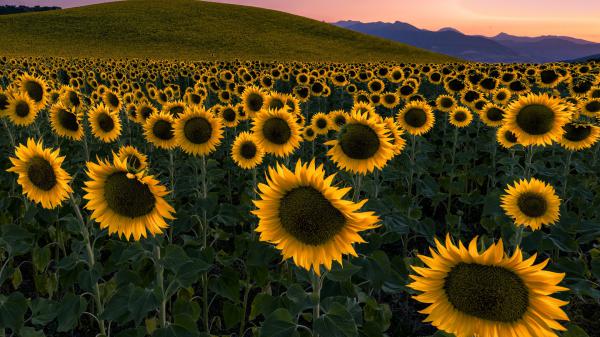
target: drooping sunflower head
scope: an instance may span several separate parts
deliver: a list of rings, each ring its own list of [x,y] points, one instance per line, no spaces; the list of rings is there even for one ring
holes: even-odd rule
[[[473,114],[468,108],[464,107],[457,107],[450,112],[449,117],[449,123],[454,126],[458,128],[462,128],[468,126],[472,122],[473,118]]]
[[[261,164],[264,158],[265,152],[257,141],[255,136],[248,132],[240,132],[237,136],[232,146],[231,154],[232,158],[237,165],[242,168],[248,170],[252,169]]]
[[[71,108],[66,107],[63,103],[59,102],[54,104],[53,104],[49,111],[49,116],[50,122],[53,132],[59,136],[74,140],[81,140],[84,135],[84,130],[82,124],[82,113],[71,107]]]
[[[350,112],[351,115],[356,114],[362,115],[365,114],[368,118],[372,118],[376,116],[377,115],[375,107],[369,102],[355,102]]]
[[[9,97],[8,93],[3,90],[0,89],[0,118],[4,117],[6,115],[9,103]]]
[[[279,110],[263,110],[254,117],[252,131],[256,136],[259,143],[267,153],[271,153],[278,157],[285,157],[292,154],[300,145],[301,138],[300,131],[300,126],[295,122],[295,117],[285,109]]]
[[[419,259],[424,263],[425,267],[411,266],[416,274],[410,276],[413,281],[409,287],[420,292],[414,299],[430,306],[419,312],[428,315],[426,321],[439,329],[460,337],[476,336],[481,337],[525,337],[556,336],[555,330],[566,330],[556,320],[568,320],[567,314],[560,308],[568,303],[551,297],[553,293],[569,289],[557,285],[565,275],[543,270],[549,261],[534,265],[536,256],[523,261],[523,254],[518,246],[512,256],[505,255],[503,241],[491,245],[483,254],[479,252],[477,238],[473,239],[466,248],[460,241],[456,246],[448,234],[445,244],[436,239],[436,249],[430,248],[431,256],[418,255]]]
[[[147,156],[138,151],[135,147],[128,145],[120,148],[117,156],[119,160],[125,163],[129,172],[136,173],[140,172],[146,169],[148,165],[147,160]]]
[[[255,115],[263,109],[266,100],[266,96],[263,90],[257,87],[253,86],[247,86],[242,95],[242,101],[244,109],[247,115],[251,116],[251,117]]]
[[[365,174],[372,172],[375,168],[382,169],[394,155],[394,148],[385,123],[382,119],[370,118],[366,114],[352,113],[347,122],[338,132],[336,139],[326,142],[325,144],[333,147],[327,151],[327,155],[342,169],[355,173]]]
[[[136,173],[129,172],[127,163],[115,156],[112,163],[101,160],[97,163],[87,162],[87,173],[88,179],[85,183],[84,189],[86,193],[83,198],[88,201],[85,208],[92,211],[91,218],[98,222],[103,230],[107,228],[110,234],[116,233],[128,239],[132,238],[137,240],[148,235],[160,234],[168,226],[165,219],[173,219],[174,210],[163,197],[168,194],[167,189],[163,186],[152,176],[147,174],[143,171]]]
[[[359,232],[377,227],[379,218],[371,212],[359,212],[367,200],[356,203],[342,198],[349,192],[350,188],[339,189],[333,185],[334,176],[326,176],[322,165],[316,167],[314,160],[307,165],[298,160],[294,172],[281,165],[269,168],[266,184],[258,184],[260,200],[253,201],[257,208],[253,213],[260,219],[256,231],[260,233],[260,240],[274,244],[282,253],[284,259],[292,258],[295,264],[307,270],[313,270],[320,275],[322,265],[326,270],[330,270],[333,261],[341,262],[343,254],[357,255],[351,244],[364,242]]]
[[[348,114],[343,110],[333,110],[335,111],[331,111],[327,114],[329,119],[329,123],[331,130],[338,131],[344,125],[345,125],[348,119]]]
[[[386,127],[390,133],[390,141],[393,146],[394,155],[398,155],[402,152],[406,145],[406,142],[402,136],[405,132],[401,129],[399,127],[393,118],[389,117],[384,119]]]
[[[10,95],[8,99],[8,106],[6,110],[6,114],[12,123],[18,126],[28,126],[32,124],[35,120],[39,112],[34,101],[26,94],[20,93],[15,93]]]
[[[149,117],[153,114],[157,112],[156,108],[150,104],[146,102],[142,102],[138,104],[136,108],[137,122],[143,125],[145,124]]]
[[[176,141],[179,146],[184,152],[197,156],[204,156],[209,154],[216,150],[217,146],[220,144],[223,137],[223,125],[221,119],[215,117],[211,111],[196,107],[191,108],[187,108],[183,114],[174,122],[174,133]]]
[[[95,137],[103,142],[108,143],[115,141],[120,136],[122,128],[118,110],[113,110],[101,103],[91,109],[88,116],[88,121],[89,121],[92,133]]]
[[[330,121],[330,120],[327,115],[321,112],[318,112],[311,117],[311,125],[313,128],[317,133],[318,134],[323,135],[327,134],[330,128],[331,128]]]
[[[514,221],[516,225],[528,226],[533,230],[538,230],[543,225],[550,225],[555,223],[559,218],[559,214],[560,200],[552,186],[535,178],[527,180],[520,180],[505,190],[506,194],[501,197],[502,204],[501,205],[504,210]]]
[[[396,119],[399,126],[410,134],[415,136],[422,135],[430,131],[433,127],[435,119],[431,106],[422,101],[411,101],[397,114]]]
[[[34,102],[36,109],[41,109],[46,106],[47,101],[49,96],[47,90],[48,87],[46,81],[38,77],[32,76],[25,73],[19,80],[19,88],[20,92],[26,95]]]
[[[568,122],[571,117],[571,111],[565,107],[559,98],[551,97],[545,94],[539,95],[532,94],[521,97],[510,105],[507,110],[504,117],[504,124],[508,126],[516,135],[520,143],[526,146],[533,145],[547,145],[559,140],[562,136],[564,132],[563,126]]]
[[[503,126],[499,128],[498,128],[496,136],[498,143],[502,146],[507,149],[511,148],[516,145],[519,144],[517,137],[507,126]]]
[[[157,113],[153,113],[147,120],[144,125],[144,134],[147,141],[160,148],[169,150],[174,148],[177,146],[177,142],[174,131],[174,120],[171,115],[163,112],[159,112]]]
[[[27,198],[37,203],[41,204],[43,208],[52,209],[61,205],[63,201],[67,199],[72,191],[69,185],[71,177],[61,166],[64,160],[64,157],[59,156],[59,149],[53,150],[43,147],[42,141],[36,142],[31,138],[29,138],[26,145],[21,143],[15,150],[15,157],[9,158],[13,166],[6,171],[18,173],[18,182]]]
[[[562,147],[571,151],[578,151],[592,147],[598,140],[600,136],[600,127],[589,123],[569,122],[563,128],[565,132],[559,142]]]

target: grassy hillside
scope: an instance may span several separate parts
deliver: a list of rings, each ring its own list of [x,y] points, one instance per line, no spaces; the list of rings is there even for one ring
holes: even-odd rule
[[[199,59],[244,59],[357,62],[385,60],[407,62],[449,62],[455,59],[398,43],[365,35],[306,18],[275,11],[250,7],[189,0],[130,0],[55,11],[0,16],[0,55],[39,55],[93,57],[121,57]]]

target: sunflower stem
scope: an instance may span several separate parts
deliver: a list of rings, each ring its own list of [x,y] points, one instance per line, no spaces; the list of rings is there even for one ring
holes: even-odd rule
[[[518,225],[516,229],[515,240],[515,247],[514,245],[515,251],[521,245],[523,236],[524,228],[526,228],[522,225]]]
[[[88,266],[90,270],[93,270],[95,263],[95,258],[93,249],[91,245],[90,238],[90,234],[88,230],[85,222],[83,218],[81,210],[79,206],[75,201],[73,194],[70,194],[70,201],[73,208],[80,223],[81,227],[81,233],[83,237],[87,252],[88,258]],[[94,295],[98,316],[104,311],[103,306],[101,298],[99,286],[97,282],[95,282],[94,287]],[[99,326],[100,332],[102,335],[106,335],[106,331],[105,326],[103,320],[98,319],[97,322]]]
[[[531,178],[532,164],[533,157],[534,153],[534,149],[533,145],[532,145],[527,148],[527,157],[525,167],[525,176],[527,179]]]
[[[458,138],[458,128],[454,128],[453,139],[453,144],[451,161],[450,176],[450,180],[448,192],[447,209],[447,214],[446,212],[447,217],[451,214],[452,196],[452,184],[454,177],[455,168],[454,168]]]
[[[313,329],[313,337],[319,337],[319,334],[315,330],[316,322],[320,315],[320,296],[322,286],[322,282],[321,277],[317,275],[313,270],[311,273],[311,280],[313,292],[313,315],[312,319]]]
[[[353,201],[356,202],[357,202],[360,196],[360,194],[362,186],[363,175],[359,173],[356,176],[354,189],[353,196]]]
[[[160,318],[160,326],[165,329],[166,326],[166,306],[167,300],[165,295],[164,286],[164,268],[160,261],[161,259],[161,249],[160,245],[157,240],[154,247],[154,260],[157,276],[156,280],[160,290],[161,294],[161,305],[159,314]]]
[[[412,194],[412,190],[413,178],[415,169],[414,168],[415,164],[416,146],[417,139],[415,135],[412,135],[411,140],[412,138],[411,146],[410,161],[411,165],[410,170],[410,174],[408,184],[408,195],[411,196]]]
[[[175,150],[169,150],[169,173],[171,192],[172,198],[175,199],[175,186],[174,169],[175,171],[174,164],[174,158],[173,151]],[[173,226],[170,226],[168,240],[169,238],[169,243],[173,243],[173,238],[174,230]]]
[[[567,195],[566,194],[567,192],[568,178],[570,170],[573,151],[569,151],[569,154],[566,160],[563,174],[563,178],[562,195],[564,201],[564,205],[566,206],[568,199]]]
[[[204,272],[202,276],[202,287],[203,309],[203,318],[205,331],[210,335],[209,309],[208,286],[208,272]],[[206,156],[201,156],[201,172],[200,172],[202,184],[202,197],[204,201],[206,201],[208,194],[206,160]],[[202,213],[202,246],[203,250],[207,250],[208,234],[208,229],[207,210],[203,208]]]

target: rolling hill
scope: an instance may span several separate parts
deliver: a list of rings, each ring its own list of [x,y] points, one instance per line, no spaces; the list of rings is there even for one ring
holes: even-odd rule
[[[206,60],[229,60],[233,59],[359,62],[378,61],[419,62],[451,62],[457,59],[377,37],[373,37],[295,15],[252,7],[188,0],[128,0],[54,11],[0,16],[0,54],[5,55],[160,58]]]
[[[397,21],[392,23],[382,22],[373,22],[365,23],[357,21],[341,21],[334,23],[334,25],[371,35],[380,37],[404,43],[428,50],[453,56],[473,61],[488,62],[532,62],[539,63],[560,61],[579,58],[589,55],[600,53],[600,44],[588,41],[562,36],[519,37],[503,33],[493,37],[489,37],[474,35],[467,35],[453,28],[445,28],[435,31],[420,29],[409,24]]]

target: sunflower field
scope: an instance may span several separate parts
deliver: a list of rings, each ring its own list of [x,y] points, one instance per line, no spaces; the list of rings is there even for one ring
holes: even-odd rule
[[[128,59],[14,58],[0,57],[0,336],[133,336],[331,337],[410,336],[503,337],[600,336],[600,64],[415,64],[371,63],[363,64],[238,61],[206,62]]]

